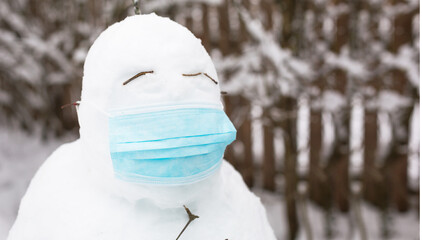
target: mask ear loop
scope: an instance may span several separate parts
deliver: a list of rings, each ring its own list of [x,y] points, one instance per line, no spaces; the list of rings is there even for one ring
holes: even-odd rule
[[[76,112],[78,116],[79,114],[79,110],[80,100],[78,101],[76,101],[75,104]]]
[[[79,109],[80,101],[76,101],[72,103],[65,104],[60,107],[61,109],[62,110],[66,108],[71,106],[75,106],[77,115],[79,113]]]
[[[77,109],[80,103],[80,101],[77,101],[72,103],[62,105],[60,108],[62,109],[66,108],[70,106],[75,106]]]
[[[83,101],[82,104],[84,107],[87,106],[90,108],[94,109],[94,110],[103,114],[107,116],[107,117],[111,117],[112,115],[99,107],[95,104],[89,101]],[[78,109],[81,102],[79,100],[78,105]]]

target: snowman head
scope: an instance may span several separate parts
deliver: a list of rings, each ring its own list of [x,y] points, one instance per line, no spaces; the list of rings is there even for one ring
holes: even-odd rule
[[[131,16],[118,23],[114,24],[101,34],[90,49],[85,64],[82,91],[82,101],[88,100],[104,110],[119,108],[141,107],[146,105],[163,104],[206,103],[220,104],[220,91],[217,73],[210,57],[199,40],[186,28],[167,18],[160,17],[154,14]]]
[[[222,111],[222,104],[220,98],[220,86],[216,71],[210,57],[198,39],[186,28],[166,18],[160,17],[154,14],[133,16],[111,26],[101,34],[90,49],[85,62],[81,101],[78,114],[81,128],[80,132],[84,155],[92,173],[104,182],[110,181],[119,186],[118,189],[130,189],[125,192],[151,193],[151,186],[136,186],[136,191],[132,190],[133,184],[115,180],[116,166],[114,157],[111,143],[115,137],[110,137],[110,126],[118,125],[122,129],[130,124],[121,122],[129,116],[134,116],[139,113],[139,109],[148,109],[177,108],[187,106],[198,106]],[[140,154],[136,152],[125,159],[121,157],[118,161],[124,162],[120,165],[127,169],[129,164],[126,160],[135,156],[143,158],[147,153],[153,157],[160,155],[162,159],[168,158],[168,154],[186,154],[177,150],[168,152],[157,151],[153,153],[145,151]],[[143,132],[140,136],[149,135],[149,126],[155,122],[150,119],[148,124],[141,125],[128,131],[129,138],[133,136],[132,132],[142,128]],[[192,123],[184,130],[208,125],[207,119],[202,119],[205,124],[195,123],[181,111],[180,117],[189,119]],[[154,187],[155,191],[152,195],[157,196],[167,193],[180,191],[163,188],[157,193]],[[113,113],[125,115],[115,124],[110,120]],[[189,196],[186,186],[183,186],[183,199]],[[130,121],[138,124],[146,119],[142,114],[141,120],[135,119]],[[195,151],[207,153],[208,149],[202,149],[198,147]],[[174,138],[174,136],[166,135],[160,139]],[[151,162],[148,168],[158,162],[162,165],[161,161]],[[167,122],[162,126],[170,126],[173,122]],[[120,135],[120,128],[113,133]],[[147,142],[156,147],[156,142]],[[173,132],[181,129],[172,127]],[[143,139],[141,147],[146,148]],[[217,119],[214,123],[224,122]],[[164,121],[167,115],[164,118],[155,118]],[[221,132],[222,126],[216,126]],[[221,160],[224,145],[219,158]],[[200,138],[198,141],[209,141]],[[191,114],[190,108],[186,114]],[[192,162],[202,160],[199,158]],[[198,167],[202,162],[197,162]],[[178,121],[181,119],[172,117]],[[160,129],[156,126],[152,129]]]

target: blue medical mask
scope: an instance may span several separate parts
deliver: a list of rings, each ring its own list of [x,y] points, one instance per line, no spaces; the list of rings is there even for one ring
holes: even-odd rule
[[[222,109],[212,108],[178,106],[174,108],[148,111],[137,113],[126,113],[122,112],[112,113],[109,117],[109,141],[110,153],[116,178],[136,183],[181,184],[192,183],[203,179],[211,174],[219,168],[226,146],[236,139],[236,130],[230,120]]]

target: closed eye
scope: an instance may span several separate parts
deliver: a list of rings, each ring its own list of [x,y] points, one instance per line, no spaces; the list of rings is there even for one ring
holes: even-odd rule
[[[143,71],[145,72],[140,72],[137,74],[133,76],[129,79],[124,82],[123,81],[123,85],[125,85],[137,78],[146,74],[153,73],[155,72],[153,71]]]
[[[217,86],[218,82],[206,73],[204,73],[198,72],[200,73],[188,74],[181,74],[184,76],[197,76],[202,74],[208,78],[212,81],[213,81]]]

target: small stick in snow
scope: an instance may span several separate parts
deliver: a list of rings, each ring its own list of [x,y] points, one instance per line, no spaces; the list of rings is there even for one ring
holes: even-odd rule
[[[211,77],[206,73],[202,73],[216,84],[218,84],[218,82]]]
[[[181,74],[184,76],[197,76],[201,74],[202,73],[197,73],[193,74]]]
[[[123,85],[125,85],[132,81],[133,80],[141,76],[149,73],[153,73],[155,71],[144,71],[146,72],[141,72],[135,75],[129,79],[124,82]]]
[[[216,84],[217,84],[219,83],[206,73],[196,73],[194,74],[181,74],[184,76],[197,76],[201,74],[205,75],[207,77],[211,80]]]
[[[189,220],[178,236],[176,239],[177,240],[179,239],[182,234],[191,222],[197,218],[199,218],[199,216],[192,214],[190,210],[184,205],[183,206],[185,209],[188,215],[189,219]]]

